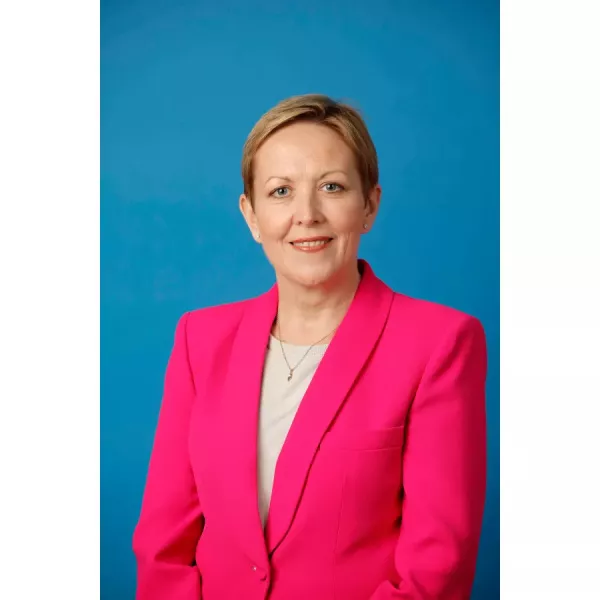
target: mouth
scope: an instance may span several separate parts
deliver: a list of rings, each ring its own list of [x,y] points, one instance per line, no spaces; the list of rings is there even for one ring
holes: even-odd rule
[[[306,238],[300,239],[290,242],[291,246],[298,250],[306,252],[313,252],[321,250],[328,246],[333,240],[333,238],[321,236],[321,237]]]

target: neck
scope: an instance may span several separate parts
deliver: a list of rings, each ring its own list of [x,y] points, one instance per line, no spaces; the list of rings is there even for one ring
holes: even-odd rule
[[[357,265],[353,265],[324,285],[309,287],[300,286],[287,280],[278,281],[279,296],[277,318],[273,326],[273,334],[279,337],[285,342],[300,345],[311,345],[327,335],[320,343],[327,343],[336,329],[343,319],[353,299],[359,284],[361,276]]]

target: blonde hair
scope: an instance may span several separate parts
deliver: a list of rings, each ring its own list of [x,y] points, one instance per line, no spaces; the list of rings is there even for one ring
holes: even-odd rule
[[[305,94],[284,99],[262,116],[252,129],[243,147],[241,170],[245,195],[252,201],[252,193],[254,181],[253,165],[256,152],[269,136],[286,126],[300,121],[320,124],[328,127],[340,135],[354,153],[366,202],[367,195],[378,182],[379,176],[378,162],[376,150],[365,123],[357,109],[347,104],[333,100],[327,96],[318,94]]]

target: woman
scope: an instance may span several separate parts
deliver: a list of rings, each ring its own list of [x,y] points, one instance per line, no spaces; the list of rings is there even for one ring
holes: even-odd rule
[[[284,100],[260,119],[245,144],[242,163],[244,190],[239,205],[249,228],[275,270],[276,286],[259,298],[188,312],[179,322],[166,375],[164,395],[139,523],[133,537],[138,566],[138,600],[393,600],[460,600],[470,597],[484,505],[486,452],[485,403],[486,351],[484,333],[479,321],[455,310],[394,293],[358,255],[359,239],[371,229],[381,200],[376,152],[363,120],[354,109],[318,94]]]

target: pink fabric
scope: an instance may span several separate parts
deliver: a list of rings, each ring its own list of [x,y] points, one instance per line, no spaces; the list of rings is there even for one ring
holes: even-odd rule
[[[486,347],[483,329],[476,319],[449,308],[396,294],[375,276],[368,264],[361,260],[364,273],[354,301],[320,365],[298,411],[278,461],[270,510],[264,534],[259,519],[257,485],[257,421],[262,368],[278,298],[277,286],[256,299],[189,312],[179,322],[166,376],[164,395],[139,522],[134,533],[134,550],[138,565],[138,600],[448,600],[468,599],[473,581],[484,504],[486,459],[485,410]]]

